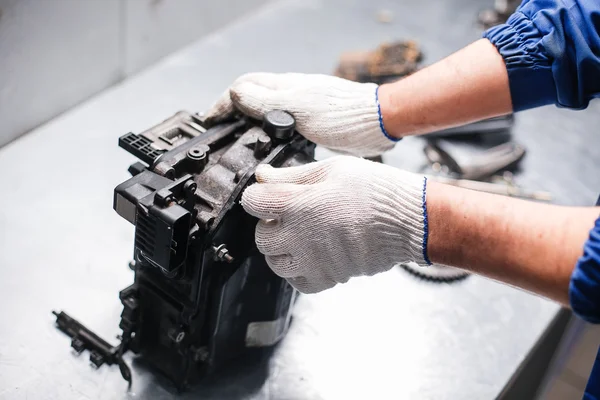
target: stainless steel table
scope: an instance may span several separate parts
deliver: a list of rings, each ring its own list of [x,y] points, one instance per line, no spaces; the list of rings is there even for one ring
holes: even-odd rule
[[[236,76],[248,71],[293,71],[326,73],[332,71],[341,50],[372,47],[384,39],[414,38],[420,41],[430,63],[480,36],[474,22],[476,12],[485,5],[476,0],[421,0],[397,2],[377,0],[301,0],[276,2],[173,55],[135,77],[92,99],[0,150],[0,299],[2,310],[0,326],[0,399],[120,399],[124,398],[169,399],[179,396],[156,380],[140,363],[134,363],[134,385],[129,393],[116,367],[88,368],[87,356],[75,357],[69,350],[68,338],[55,329],[51,309],[64,309],[106,338],[114,337],[121,308],[116,293],[133,280],[127,264],[132,252],[133,228],[111,209],[113,187],[127,178],[127,166],[134,160],[117,146],[117,137],[128,131],[140,131],[181,109],[204,110]],[[398,268],[370,279],[359,279],[320,294],[299,298],[291,330],[264,368],[251,368],[216,379],[180,397],[211,399],[235,398],[258,399],[492,399],[498,395],[560,310],[556,304],[476,276],[454,285],[435,285],[417,281]],[[591,205],[600,189],[600,176],[594,168],[600,154],[599,105],[595,102],[588,111],[576,113],[550,107],[518,115],[515,136],[531,150],[524,162],[520,182],[532,188],[550,190],[560,204]],[[420,140],[407,139],[384,159],[389,164],[414,169],[422,163]],[[381,8],[393,11],[393,22],[384,25],[375,16]]]

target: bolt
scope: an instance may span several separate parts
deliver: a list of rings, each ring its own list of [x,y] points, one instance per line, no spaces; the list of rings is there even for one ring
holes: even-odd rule
[[[162,207],[166,207],[171,205],[170,203],[174,202],[176,200],[175,199],[172,193],[167,189],[161,189],[156,193],[155,197],[155,201],[158,205]]]
[[[207,145],[200,145],[189,149],[186,156],[189,162],[187,167],[198,173],[202,171],[205,166],[207,165],[209,158],[210,147]]]
[[[134,271],[135,271],[136,265],[136,264],[135,260],[131,260],[128,264],[129,268]]]
[[[192,181],[189,181],[185,183],[183,187],[184,191],[189,195],[194,195],[195,192],[197,188],[197,184],[196,183]]]
[[[206,156],[205,152],[198,148],[193,148],[189,150],[187,154],[188,157],[194,160],[201,160]]]
[[[258,158],[261,158],[265,156],[270,149],[271,147],[271,138],[264,134],[262,134],[257,137],[255,144],[254,151],[254,156]]]
[[[225,244],[220,245],[216,247],[214,245],[212,249],[215,253],[214,257],[215,261],[224,261],[228,263],[234,262],[234,258],[230,255],[228,250],[225,246]]]

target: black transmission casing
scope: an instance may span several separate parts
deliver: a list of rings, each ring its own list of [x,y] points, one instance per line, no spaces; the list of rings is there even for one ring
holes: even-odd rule
[[[119,139],[119,144],[142,161],[134,164],[129,169],[133,177],[116,187],[114,194],[114,209],[124,218],[135,225],[134,261],[131,265],[135,272],[134,283],[119,294],[124,307],[120,326],[123,330],[123,345],[128,349],[140,354],[147,364],[170,379],[179,387],[186,387],[253,348],[273,346],[286,334],[296,293],[286,281],[273,273],[256,247],[254,237],[257,219],[244,212],[239,202],[243,190],[254,181],[254,170],[260,164],[270,164],[277,167],[302,165],[313,161],[314,145],[294,132],[294,121],[289,113],[274,111],[266,115],[264,123],[239,118],[207,129],[199,115],[181,112],[140,134],[129,133]]]

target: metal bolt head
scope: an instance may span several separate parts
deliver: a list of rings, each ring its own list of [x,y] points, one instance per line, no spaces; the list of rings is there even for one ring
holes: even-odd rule
[[[186,193],[190,195],[193,195],[195,192],[197,188],[197,184],[196,183],[192,181],[189,181],[185,183],[183,188]]]
[[[188,167],[192,170],[197,173],[201,172],[208,163],[209,159],[210,149],[209,145],[201,144],[196,146],[189,149],[186,155],[188,161]]]
[[[201,160],[206,157],[206,154],[203,149],[196,147],[189,149],[187,155],[190,159],[197,160]]]
[[[215,261],[224,261],[228,263],[234,262],[234,258],[230,255],[228,250],[225,246],[225,243],[220,245],[216,247],[212,247],[215,254],[214,257]]]

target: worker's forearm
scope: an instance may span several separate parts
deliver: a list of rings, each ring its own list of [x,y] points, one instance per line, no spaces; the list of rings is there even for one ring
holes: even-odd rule
[[[486,39],[482,39],[430,66],[397,82],[380,86],[379,97],[384,125],[389,134],[396,137],[426,133],[483,119],[510,113],[512,109],[508,77],[504,61],[494,46]]]
[[[428,254],[432,262],[455,266],[522,288],[555,300],[568,305],[568,291],[571,273],[583,250],[583,246],[600,211],[596,208],[576,208],[542,204],[461,189],[432,182],[427,187],[427,202],[429,229]]]

